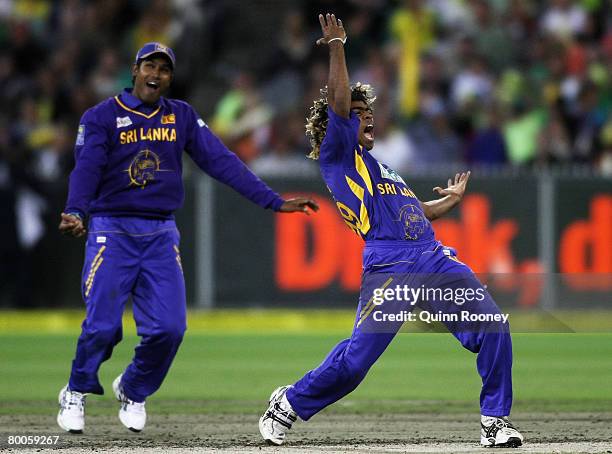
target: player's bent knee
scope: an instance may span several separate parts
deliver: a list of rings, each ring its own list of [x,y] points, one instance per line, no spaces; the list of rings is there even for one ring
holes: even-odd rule
[[[186,330],[185,324],[175,323],[165,323],[156,327],[153,336],[159,338],[176,342],[180,342],[182,339]]]
[[[122,340],[122,332],[121,328],[113,327],[102,327],[104,328],[88,329],[86,332],[87,337],[94,343],[100,345],[108,345],[110,344],[115,345]]]

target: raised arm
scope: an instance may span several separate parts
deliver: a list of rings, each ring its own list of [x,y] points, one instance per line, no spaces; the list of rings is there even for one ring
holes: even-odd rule
[[[328,14],[324,16],[320,13],[319,18],[321,26],[323,37],[316,41],[318,45],[328,45],[330,58],[330,63],[328,81],[328,102],[333,111],[338,115],[348,119],[350,113],[351,95],[349,84],[349,80],[344,51],[344,44],[346,41],[346,33],[343,27],[341,20],[336,18],[334,14]]]
[[[425,202],[420,202],[425,216],[431,221],[439,218],[448,212],[460,202],[464,194],[471,172],[469,171],[466,173],[456,173],[454,183],[449,177],[447,188],[436,187],[432,190],[445,197],[442,198]]]

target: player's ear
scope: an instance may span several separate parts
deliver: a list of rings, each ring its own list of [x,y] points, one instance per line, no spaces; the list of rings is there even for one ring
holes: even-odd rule
[[[132,76],[136,77],[135,76],[137,75],[139,66],[138,64],[134,64],[132,67]]]

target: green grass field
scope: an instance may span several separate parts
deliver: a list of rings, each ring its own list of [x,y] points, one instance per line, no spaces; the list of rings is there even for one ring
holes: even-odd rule
[[[244,312],[193,315],[183,344],[167,379],[160,391],[149,400],[149,406],[162,411],[188,413],[224,412],[229,413],[260,412],[271,390],[278,385],[292,382],[321,361],[334,344],[349,334],[353,312],[305,313],[296,318],[284,312],[273,315],[258,312],[259,322],[245,320]],[[335,412],[478,412],[479,377],[476,373],[474,355],[466,350],[449,334],[414,333],[399,335],[357,390],[328,411]],[[517,334],[513,335],[514,355],[515,411],[608,411],[612,406],[612,334],[574,334]],[[4,313],[0,327],[0,413],[18,413],[40,414],[55,411],[57,391],[66,383],[78,332],[79,312],[61,313]],[[113,378],[121,372],[130,359],[138,339],[127,321],[126,337],[101,369],[100,376],[108,394],[104,397],[90,397],[92,414],[116,411],[108,392]],[[303,322],[303,317],[311,318],[311,330]]]

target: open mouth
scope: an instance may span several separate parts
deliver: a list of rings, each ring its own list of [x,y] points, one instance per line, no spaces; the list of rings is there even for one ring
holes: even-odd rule
[[[373,124],[368,124],[364,129],[364,137],[369,140],[374,140],[374,136],[373,132],[374,126]]]
[[[146,86],[151,89],[156,91],[157,90],[160,88],[160,84],[158,82],[154,81],[148,81],[147,83],[146,81]]]

